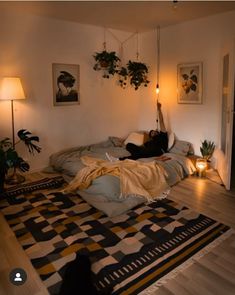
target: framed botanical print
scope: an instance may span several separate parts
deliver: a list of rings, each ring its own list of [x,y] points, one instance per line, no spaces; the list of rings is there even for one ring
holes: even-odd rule
[[[177,77],[178,97],[178,103],[185,104],[202,104],[202,62],[197,62],[199,63],[192,63],[178,64],[177,69]]]
[[[55,106],[72,105],[76,104],[80,104],[80,99],[79,86],[80,82],[79,80],[80,76],[79,65],[67,64],[63,64],[53,63],[52,65],[53,81],[53,102]]]

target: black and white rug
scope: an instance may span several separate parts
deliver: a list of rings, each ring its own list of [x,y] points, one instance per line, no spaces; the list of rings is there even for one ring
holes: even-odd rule
[[[229,227],[169,199],[163,200],[146,205],[142,205],[119,216],[110,218],[88,204],[77,194],[63,194],[57,189],[45,188],[45,191],[24,192],[0,201],[0,209],[27,255],[51,294],[57,294],[59,290],[67,262],[75,259],[76,253],[87,254],[92,262],[93,276],[98,289],[103,290],[112,287],[114,294],[148,294],[161,283],[162,279],[174,272],[185,263],[215,243],[229,235],[230,231]]]

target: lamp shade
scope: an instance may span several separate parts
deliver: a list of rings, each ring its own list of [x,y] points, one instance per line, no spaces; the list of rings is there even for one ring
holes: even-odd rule
[[[20,78],[16,77],[6,77],[2,79],[0,89],[0,99],[3,100],[11,100],[24,99],[26,98],[24,92],[21,82]]]

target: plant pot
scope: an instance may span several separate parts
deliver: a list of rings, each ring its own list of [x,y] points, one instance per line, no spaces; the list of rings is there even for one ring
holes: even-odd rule
[[[103,68],[107,68],[109,65],[110,64],[106,61],[100,61],[100,66]]]

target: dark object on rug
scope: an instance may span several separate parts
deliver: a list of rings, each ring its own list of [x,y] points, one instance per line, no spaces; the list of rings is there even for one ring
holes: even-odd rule
[[[24,193],[27,193],[32,192],[36,190],[52,188],[58,188],[64,184],[65,182],[64,178],[61,176],[56,176],[58,177],[48,178],[44,178],[38,181],[36,181],[19,185],[8,188],[7,190],[0,194],[0,197],[4,198],[10,197],[14,197]]]
[[[85,255],[77,254],[76,259],[70,262],[66,265],[65,276],[64,274],[63,280],[59,294],[60,295],[96,295],[107,295],[111,293],[103,293],[105,292],[100,293],[95,287],[92,281],[91,263],[89,257]]]

